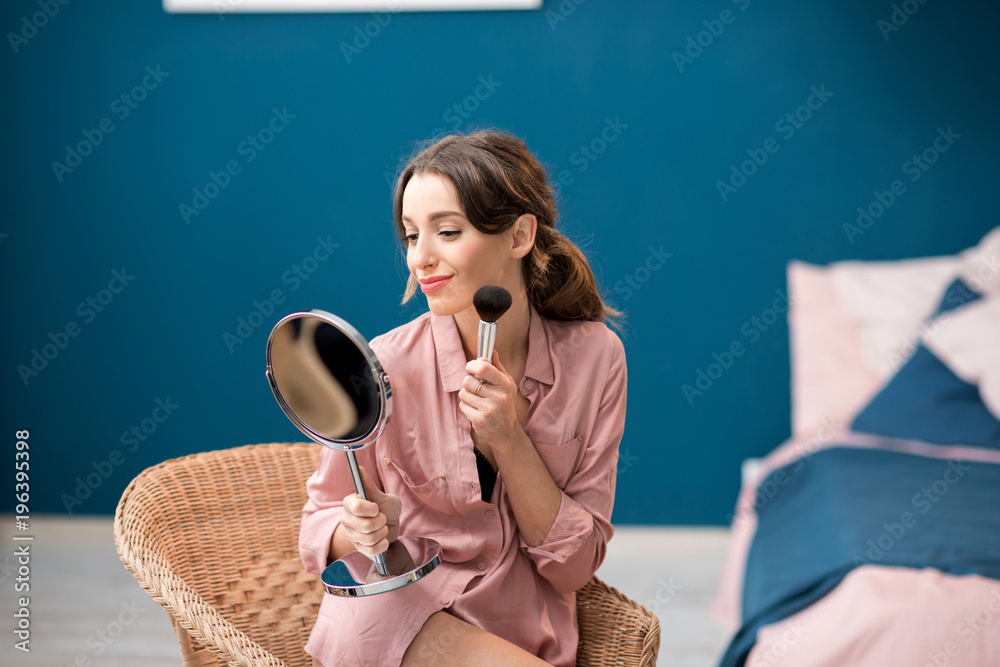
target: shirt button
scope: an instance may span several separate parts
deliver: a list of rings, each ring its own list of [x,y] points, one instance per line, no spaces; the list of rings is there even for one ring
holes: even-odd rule
[[[491,519],[495,517],[495,512],[492,510],[487,510],[486,515],[487,519]]]
[[[477,564],[477,566],[480,571],[482,571],[486,570],[487,567],[485,563],[481,562]]]
[[[448,606],[449,602],[447,599],[441,599],[439,603],[445,606]]]
[[[526,391],[530,391],[533,387],[533,383],[529,380],[525,380],[522,384],[523,388]]]

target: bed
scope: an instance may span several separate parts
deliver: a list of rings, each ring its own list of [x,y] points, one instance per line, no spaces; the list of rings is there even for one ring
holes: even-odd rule
[[[833,666],[904,665],[1000,665],[1000,226],[973,247],[957,255],[888,262],[841,262],[822,267],[794,261],[788,266],[792,363],[793,435],[746,473],[732,520],[733,542],[712,614],[736,630],[721,662],[722,667],[785,665]]]

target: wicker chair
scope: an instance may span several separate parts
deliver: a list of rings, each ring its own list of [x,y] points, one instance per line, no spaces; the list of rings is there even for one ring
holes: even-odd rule
[[[126,489],[115,513],[114,534],[120,558],[149,595],[168,611],[180,644],[184,666],[228,665],[289,667],[313,664],[303,649],[324,594],[319,578],[304,571],[297,550],[298,528],[306,498],[304,481],[316,468],[320,447],[312,443],[250,445],[172,459],[145,470]],[[655,665],[659,642],[659,623],[655,615],[594,577],[578,594],[579,651],[578,665],[650,666]]]

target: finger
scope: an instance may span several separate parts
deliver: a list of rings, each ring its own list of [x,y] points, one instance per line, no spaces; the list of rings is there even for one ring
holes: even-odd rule
[[[384,526],[372,532],[367,532],[348,529],[347,536],[356,546],[362,546],[371,547],[377,545],[380,541],[385,540],[388,534],[388,528]]]
[[[369,500],[364,499],[355,493],[345,497],[343,505],[345,510],[356,517],[373,517],[377,516],[379,512],[379,508],[377,504]]]
[[[474,359],[466,363],[466,368],[467,372],[472,375],[476,375],[482,377],[482,373],[493,367],[486,359]]]
[[[369,518],[363,517],[355,517],[347,522],[348,527],[359,534],[370,535],[376,533],[384,528],[387,524],[386,517],[381,512],[378,516]]]
[[[479,410],[466,403],[460,402],[459,404],[459,408],[469,421],[473,429],[478,431],[480,426],[479,421],[482,414]]]
[[[486,383],[494,385],[502,385],[509,376],[507,373],[492,365],[484,361],[476,360],[467,363],[467,370],[478,385],[479,378],[485,379]],[[476,386],[472,386],[473,392]]]
[[[505,375],[509,375],[504,367],[500,361],[500,356],[498,351],[494,349],[493,353],[492,364]]]
[[[358,551],[365,554],[365,555],[374,560],[376,556],[387,551],[389,546],[387,539],[383,539],[372,546],[364,546],[358,547]]]
[[[487,385],[485,383],[478,396],[475,391],[470,391],[463,386],[459,392],[460,405],[463,404],[476,411],[481,411],[487,407],[486,396]],[[479,381],[475,380],[476,385],[478,386]]]
[[[469,375],[462,380],[461,389],[467,392],[473,397],[482,398],[490,385],[489,382],[471,375]]]

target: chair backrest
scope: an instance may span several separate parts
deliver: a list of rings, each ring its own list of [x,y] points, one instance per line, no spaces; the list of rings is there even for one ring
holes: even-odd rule
[[[234,664],[267,665],[275,667],[309,667],[313,660],[303,651],[324,594],[319,578],[304,571],[298,552],[298,531],[306,498],[305,481],[316,468],[320,446],[310,443],[272,443],[201,453],[166,461],[140,473],[123,494],[115,518],[115,537],[120,557],[148,594],[171,614],[186,667]],[[578,667],[621,666],[654,667],[659,643],[659,623],[655,615],[594,577],[577,595],[579,636]]]

